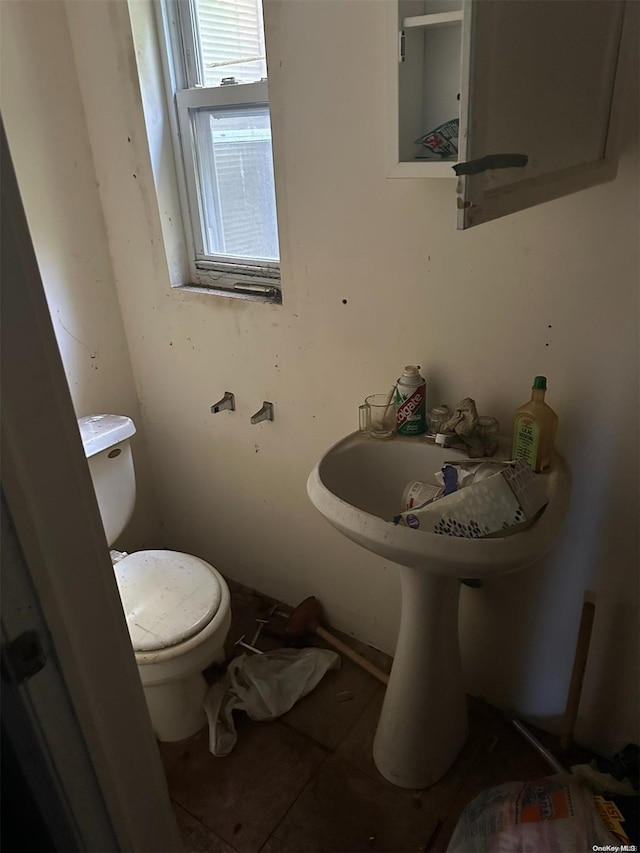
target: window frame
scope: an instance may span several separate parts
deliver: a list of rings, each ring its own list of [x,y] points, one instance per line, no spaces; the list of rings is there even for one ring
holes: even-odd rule
[[[249,83],[238,83],[207,87],[200,83],[204,75],[199,63],[199,52],[195,47],[198,38],[195,0],[156,0],[155,7],[160,40],[160,49],[169,106],[169,115],[186,242],[188,250],[191,284],[223,295],[257,299],[261,301],[281,303],[280,261],[246,259],[230,256],[206,255],[203,235],[203,224],[200,209],[197,160],[192,131],[192,109],[252,106],[266,108],[270,116],[267,78]]]

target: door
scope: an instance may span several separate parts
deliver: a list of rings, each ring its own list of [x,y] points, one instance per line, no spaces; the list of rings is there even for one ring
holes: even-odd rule
[[[453,167],[458,178],[458,229],[464,229],[610,179],[616,174],[609,146],[609,123],[624,8],[623,0],[483,0],[470,3],[465,13],[470,15],[470,33],[463,45],[463,79],[470,81],[461,106],[461,138],[466,138],[466,160]]]
[[[182,850],[158,751],[149,718],[71,400],[51,322],[4,132],[0,123],[1,187],[1,260],[2,404],[0,415],[2,454],[2,523],[3,591],[1,608],[3,745],[8,745],[10,783],[25,793],[23,798],[11,790],[10,806],[25,799],[22,850],[174,852]],[[15,827],[17,815],[12,813],[10,824]]]

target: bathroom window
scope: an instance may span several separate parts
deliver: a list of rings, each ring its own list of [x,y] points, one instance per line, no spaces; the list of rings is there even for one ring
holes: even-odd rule
[[[167,58],[167,73],[172,107],[175,111],[175,144],[182,187],[185,228],[191,243],[191,271],[194,284],[230,293],[252,295],[270,301],[281,302],[278,235],[264,33],[261,0],[164,0],[159,4],[161,24]]]

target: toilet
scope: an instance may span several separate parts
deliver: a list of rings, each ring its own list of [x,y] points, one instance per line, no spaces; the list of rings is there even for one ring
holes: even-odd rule
[[[197,733],[207,722],[203,702],[208,686],[202,673],[210,664],[223,662],[225,640],[231,623],[230,594],[225,580],[215,568],[200,558],[188,554],[164,550],[147,550],[128,554],[111,551],[113,566],[153,728],[158,739],[167,742],[183,740]],[[78,423],[109,548],[128,524],[133,512],[136,492],[135,475],[130,440],[136,431],[133,421],[125,416],[105,414],[82,417]]]

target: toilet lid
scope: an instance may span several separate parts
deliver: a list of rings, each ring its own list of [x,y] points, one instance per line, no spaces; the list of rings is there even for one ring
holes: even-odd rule
[[[209,623],[219,608],[222,591],[219,581],[209,564],[196,557],[182,553],[163,550],[149,550],[130,554],[113,566],[134,650],[143,652],[166,648],[177,644],[193,636]]]

